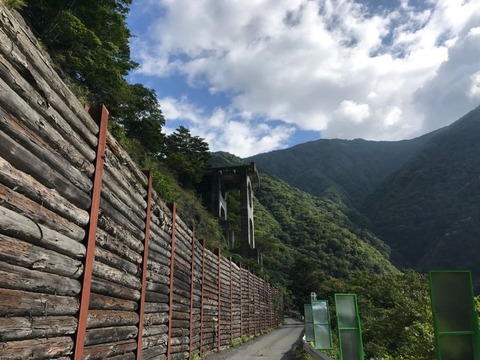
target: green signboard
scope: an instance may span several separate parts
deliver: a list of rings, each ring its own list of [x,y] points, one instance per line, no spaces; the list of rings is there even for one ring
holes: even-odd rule
[[[339,333],[341,360],[364,360],[363,346],[360,322],[358,311],[357,298],[355,294],[335,294],[335,302]]]
[[[314,329],[314,349],[332,349],[332,343],[330,321],[328,303],[328,301],[324,300],[312,300],[313,327]]]
[[[434,324],[437,360],[447,360],[451,359],[460,360],[480,360],[480,350],[478,317],[475,308],[471,272],[464,270],[454,270],[452,271],[440,270],[429,272],[430,291]]]
[[[312,305],[310,304],[304,304],[304,309],[305,329],[305,341],[309,342],[313,342],[315,341],[314,330],[313,320]]]

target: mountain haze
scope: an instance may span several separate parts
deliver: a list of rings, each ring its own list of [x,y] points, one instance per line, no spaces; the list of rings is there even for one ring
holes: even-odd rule
[[[395,249],[395,259],[398,264],[424,270],[432,268],[464,268],[480,271],[480,251],[478,245],[480,238],[480,142],[480,106],[453,124],[440,130],[405,164],[387,177],[367,198],[362,210],[371,219],[371,229]]]
[[[298,295],[300,306],[305,300],[301,296],[309,296],[312,288],[312,281],[318,284],[330,277],[347,279],[352,271],[361,270],[379,274],[390,274],[398,272],[388,259],[390,249],[370,232],[354,224],[342,211],[343,205],[329,199],[322,199],[295,188],[283,181],[264,172],[260,172],[260,186],[255,192],[255,240],[264,257],[264,263],[273,279],[291,288],[292,284],[301,288],[292,292]],[[244,161],[230,154],[220,152],[211,154],[213,166],[240,166]],[[227,198],[229,213],[229,221],[235,222],[230,210],[236,208],[235,197],[229,192]],[[302,282],[312,277],[315,279]]]
[[[393,142],[379,141],[368,141],[360,139],[351,140],[325,139],[304,143],[291,148],[257,155],[248,158],[247,160],[255,162],[264,171],[279,178],[300,189],[317,196],[338,198],[347,204],[357,206],[362,202],[389,173],[399,168],[411,158],[416,151],[424,145],[432,135],[427,135],[415,139]]]
[[[460,268],[471,269],[480,275],[480,252],[478,245],[480,238],[480,140],[480,106],[451,125],[415,139],[395,142],[379,142],[360,140],[321,140],[305,143],[291,148],[258,155],[248,158],[249,161],[255,161],[259,168],[286,181],[291,185],[324,199],[332,200],[358,226],[368,229],[390,246],[392,262],[401,267],[411,267],[422,272],[434,268]]]

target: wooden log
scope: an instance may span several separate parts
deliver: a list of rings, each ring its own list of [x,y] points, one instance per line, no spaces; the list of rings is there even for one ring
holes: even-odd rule
[[[97,245],[95,248],[95,260],[110,266],[114,268],[119,269],[128,273],[133,276],[140,276],[141,271],[139,266],[121,257],[116,254],[106,250],[101,247]]]
[[[17,340],[24,340],[34,338],[47,338],[58,336],[63,336],[68,334],[72,334],[76,331],[77,325],[77,321],[75,317],[71,316],[53,316],[43,317],[0,317],[0,338],[3,342]]]
[[[102,263],[99,261],[94,261],[93,268],[93,275],[100,279],[102,279],[113,282],[132,289],[139,290],[141,289],[141,281],[140,279],[121,270],[115,268]]]
[[[76,280],[56,275],[28,269],[3,262],[0,261],[0,287],[16,290],[23,290],[44,293],[63,295],[71,296],[76,295],[80,292],[81,287],[80,283]]]
[[[0,157],[0,181],[4,184],[25,196],[38,203],[59,215],[80,226],[86,226],[89,221],[89,215],[87,211],[80,209],[69,202],[54,189],[48,188],[29,175],[16,169],[7,161]]]
[[[62,196],[81,209],[87,210],[90,205],[90,198],[87,192],[78,188],[59,173],[53,170],[37,156],[31,153],[17,143],[4,132],[0,132],[0,152],[3,158],[9,162],[12,166],[25,173],[30,175],[45,186],[49,188],[57,189],[61,196]]]
[[[91,286],[92,292],[102,295],[113,296],[123,299],[136,301],[140,299],[140,291],[115,283],[94,277],[93,277]]]
[[[135,351],[137,346],[136,341],[134,340],[126,340],[122,341],[104,344],[94,345],[85,347],[83,356],[83,360],[101,360],[112,357],[112,356],[121,355],[130,351]]]
[[[129,353],[125,353],[118,355],[113,356],[106,358],[109,360],[135,360],[136,358],[136,354],[133,352],[127,352]]]
[[[11,264],[24,267],[29,269],[38,270],[71,278],[77,279],[83,272],[83,266],[81,262],[53,251],[49,250],[6,236],[0,234],[0,260]]]
[[[151,234],[151,238],[149,243],[150,247],[149,251],[153,251],[159,255],[169,259],[171,258],[171,247],[166,245],[158,239],[157,235],[153,234]]]
[[[143,334],[144,337],[156,335],[165,334],[167,335],[168,330],[168,326],[166,325],[152,325],[144,327]]]
[[[111,177],[116,180],[117,183],[122,185],[127,195],[134,199],[136,204],[142,209],[145,209],[147,204],[144,197],[146,194],[141,184],[138,183],[129,173],[128,169],[124,167],[121,160],[117,157],[115,153],[107,145],[105,156],[105,164],[108,169],[108,172]],[[123,171],[123,170],[127,169],[127,172]]]
[[[100,213],[98,221],[99,226],[105,231],[112,236],[116,238],[122,242],[126,245],[131,249],[139,254],[143,252],[143,244],[140,238],[141,238],[138,232],[134,234],[109,217],[103,212],[105,209],[105,204],[102,200],[100,203]]]
[[[158,293],[150,291],[146,291],[146,302],[157,303],[168,303],[169,299],[169,295],[163,294]]]
[[[130,311],[137,311],[138,305],[135,301],[127,300],[98,294],[92,293],[90,299],[90,310],[107,310]]]
[[[146,302],[145,305],[145,313],[162,312],[167,312],[169,309],[169,304],[165,303],[158,303]]]
[[[73,347],[73,341],[71,337],[67,336],[68,337],[58,337],[34,339],[7,342],[2,344],[0,355],[0,360],[13,360],[34,359],[53,358],[71,354]]]
[[[142,339],[142,348],[148,348],[153,346],[157,346],[161,345],[166,347],[168,338],[168,334],[164,333],[164,334],[155,335],[144,337]]]
[[[172,319],[172,327],[177,328],[181,328],[188,329],[189,327],[189,321],[187,320],[178,320]]]
[[[85,238],[85,230],[48,209],[43,207],[41,203],[37,203],[11,189],[0,183],[0,204],[12,211],[30,219],[37,223],[45,226],[50,229],[66,236],[68,238],[80,242]]]
[[[162,313],[157,313],[145,314],[144,317],[144,325],[147,326],[156,325],[160,325],[168,323],[169,316],[168,313],[164,312]]]
[[[118,198],[122,202],[129,205],[130,209],[142,220],[142,212],[144,216],[146,207],[146,203],[132,187],[128,182],[123,176],[119,169],[112,165],[108,160],[108,156],[105,157],[105,164],[104,181]]]
[[[90,162],[95,158],[95,153],[93,149],[89,147],[79,139],[77,134],[73,132],[69,126],[55,111],[51,111],[51,114],[46,114],[46,111],[32,102],[30,97],[36,93],[25,95],[25,98],[20,97],[8,83],[10,79],[7,79],[4,58],[0,56],[0,88],[4,96],[0,97],[0,105],[4,110],[4,112],[9,114],[24,127],[37,132],[39,136],[53,149],[63,157],[69,160],[73,166],[92,171]],[[63,134],[59,134],[58,130],[63,130]],[[82,181],[81,186],[87,184]],[[67,139],[71,139],[70,143]],[[50,160],[47,157],[46,161]]]
[[[170,272],[170,268],[168,266],[160,264],[152,259],[149,258],[147,265],[148,270],[147,274],[147,278],[149,277],[148,272],[150,272],[166,276],[169,276]]]
[[[161,284],[169,284],[169,277],[164,275],[158,274],[154,272],[151,271],[147,271],[147,281],[150,281]]]
[[[167,358],[165,354],[167,350],[165,346],[159,345],[160,346],[155,346],[147,348],[142,351],[142,359],[145,360],[166,360]]]
[[[146,190],[147,180],[146,175],[142,173],[138,167],[128,154],[122,148],[113,136],[107,133],[107,144],[115,155],[119,158],[120,163],[122,166],[128,168],[121,171],[126,175],[132,178],[131,184],[139,184],[139,188],[138,186],[137,191],[144,199],[146,196]],[[154,191],[154,200],[156,200],[156,195]]]
[[[0,288],[0,316],[46,316],[75,315],[79,308],[78,299],[71,297],[38,293],[29,292],[17,290],[4,289]]]
[[[143,260],[142,256],[122,242],[117,238],[112,236],[103,230],[97,227],[96,244],[107,250],[135,264],[141,264]]]
[[[6,16],[3,10],[0,19],[1,39],[0,44],[2,44],[1,50],[12,63],[21,68],[27,68],[26,71],[36,80],[37,84],[41,84],[43,91],[48,94],[49,104],[58,108],[69,109],[74,115],[69,121],[74,127],[85,139],[89,139],[92,146],[96,145],[95,138],[90,135],[98,133],[98,127],[83,109],[82,105],[76,97],[64,83],[45,57],[40,49],[39,42],[25,30],[26,29],[10,16]],[[34,69],[40,76],[31,75]],[[43,78],[48,79],[48,85],[46,82],[42,83]],[[30,64],[29,68],[24,64]],[[57,100],[59,98],[63,99],[61,101]]]
[[[135,326],[119,326],[117,327],[109,327],[99,328],[87,329],[85,337],[85,346],[94,345],[104,343],[108,343],[127,340],[132,339],[136,337],[139,329]]]
[[[145,227],[145,222],[130,209],[134,206],[130,198],[125,204],[121,199],[118,198],[118,189],[114,188],[115,184],[109,184],[105,182],[102,188],[102,198],[110,205],[111,209],[109,207],[105,207],[104,211],[111,217],[116,219],[126,227],[132,231],[142,231]],[[109,209],[109,212],[106,210]]]
[[[98,310],[89,310],[87,324],[87,328],[108,327],[118,326],[133,325],[137,324],[139,320],[139,317],[137,313],[129,311]]]
[[[150,291],[157,292],[161,294],[165,294],[168,295],[170,291],[170,289],[169,285],[160,284],[153,282],[148,281],[146,284],[146,289]]]
[[[109,227],[103,227],[103,225],[109,226],[115,226],[117,232],[122,232],[128,238],[126,239],[131,239],[132,244],[136,244],[137,249],[131,248],[135,250],[141,252],[143,251],[143,240],[144,235],[143,233],[144,225],[141,227],[137,227],[125,216],[114,207],[106,197],[108,193],[102,187],[102,200],[100,203],[100,208],[105,221],[106,218],[110,219],[108,223],[103,222],[101,227],[109,233]]]
[[[150,246],[149,254],[148,258],[160,264],[168,267],[169,269],[171,258],[169,257],[167,257],[160,253],[159,253],[156,251],[151,247]]]

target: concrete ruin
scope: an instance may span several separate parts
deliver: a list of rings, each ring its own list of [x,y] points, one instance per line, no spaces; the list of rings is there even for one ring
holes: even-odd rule
[[[254,219],[253,200],[253,190],[259,186],[259,176],[254,162],[247,165],[212,168],[210,173],[207,177],[208,191],[206,194],[207,205],[212,212],[220,221],[230,249],[236,248],[235,243],[235,234],[229,230],[227,214],[227,195],[229,191],[240,190],[240,206],[241,228],[239,252],[244,257],[256,259],[258,263],[261,263],[261,257],[255,245]]]

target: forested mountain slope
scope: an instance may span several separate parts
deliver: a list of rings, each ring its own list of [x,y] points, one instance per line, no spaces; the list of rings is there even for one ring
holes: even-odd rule
[[[402,166],[428,139],[432,135],[427,135],[416,139],[393,142],[378,142],[359,139],[351,140],[323,139],[302,144],[286,149],[256,155],[247,159],[249,161],[255,161],[259,168],[277,177],[298,188],[314,195],[339,199],[349,205],[358,206],[365,197],[391,172]]]
[[[353,270],[363,270],[373,273],[393,273],[397,271],[388,260],[389,248],[371,233],[354,225],[342,211],[342,206],[329,199],[323,199],[313,196],[291,186],[261,171],[260,176],[260,186],[255,192],[255,238],[258,246],[264,255],[264,262],[272,277],[287,286],[297,287],[293,292],[300,297],[307,296],[314,287],[329,277],[346,279]],[[212,153],[213,166],[230,166],[242,164],[242,160],[226,153]],[[229,218],[232,205],[232,196],[228,195]]]
[[[480,106],[451,125],[438,131],[419,152],[412,157],[404,166],[387,177],[366,200],[363,211],[371,220],[371,229],[391,246],[398,264],[424,270],[435,268],[464,268],[480,271],[480,251],[478,244],[480,237],[480,152]]]

